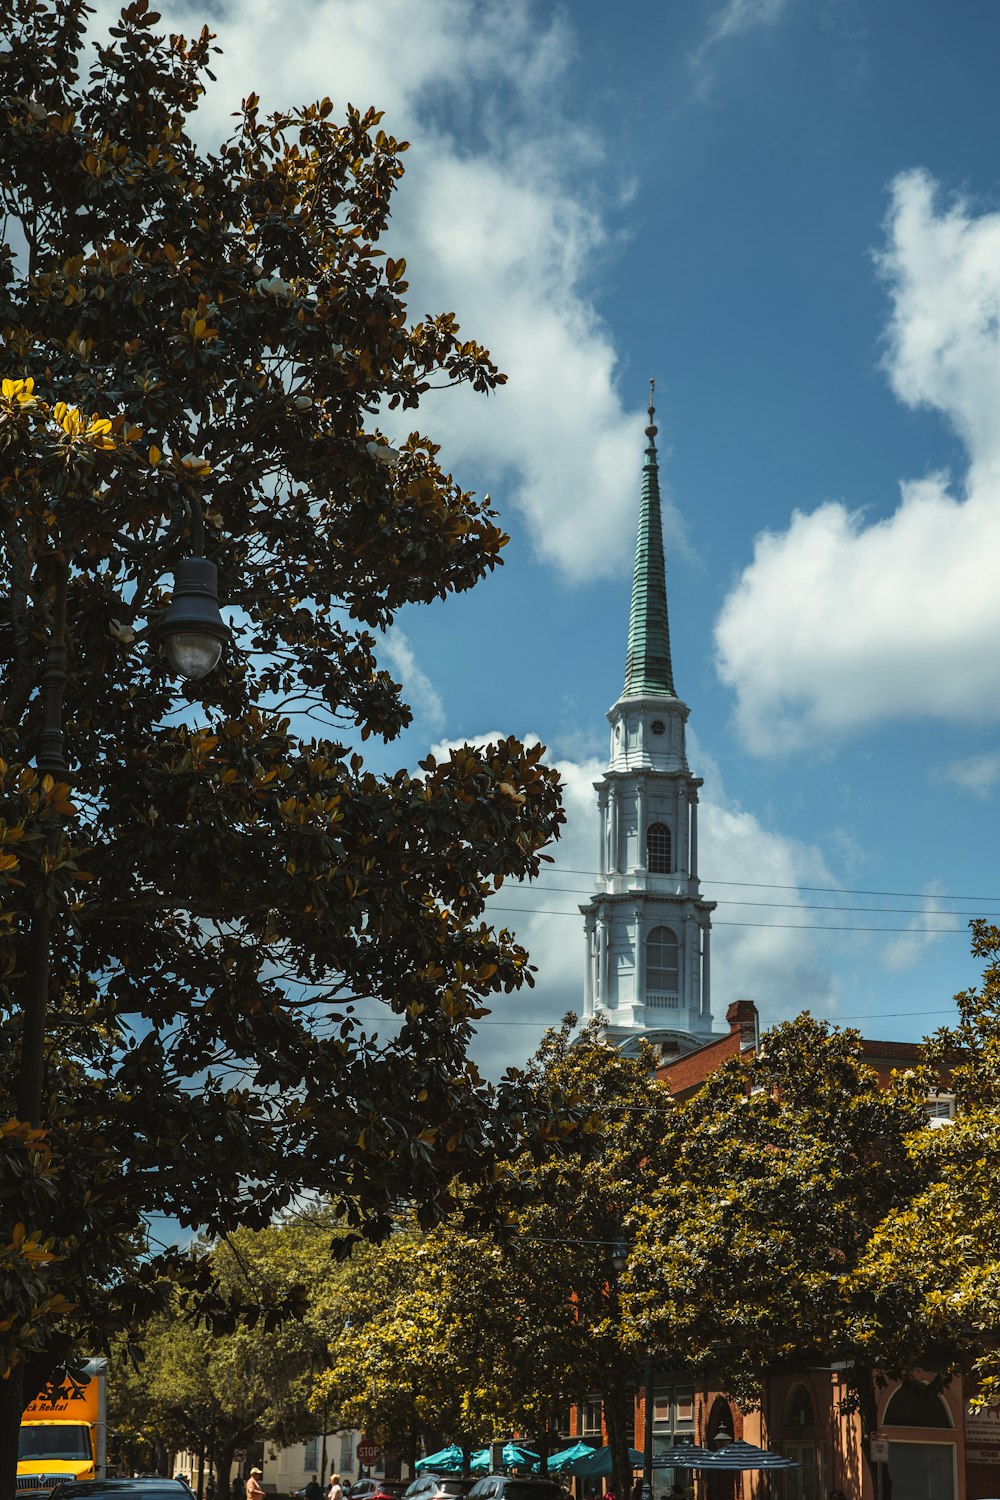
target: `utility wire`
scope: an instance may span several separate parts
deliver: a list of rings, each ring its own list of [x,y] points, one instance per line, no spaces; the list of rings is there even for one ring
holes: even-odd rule
[[[722,918],[712,922],[712,927],[731,926],[745,928],[784,930],[864,932],[906,934],[916,937],[937,934],[965,935],[963,927],[941,927],[919,926],[898,927],[883,925],[808,923],[743,922]],[[509,907],[491,904],[487,909],[487,915],[491,912],[515,913],[527,916],[546,916],[555,915],[579,918],[581,913],[577,910],[542,908],[526,906]]]
[[[757,901],[746,898],[719,898],[714,904],[721,906],[757,907],[771,909],[834,911],[928,915],[928,907],[908,908],[876,906],[850,906],[842,904],[828,904],[793,902],[777,902]],[[535,888],[541,893],[549,892],[586,895],[599,900],[599,893],[595,894],[591,889],[546,885]],[[941,916],[1000,917],[1000,910],[990,912],[978,908],[962,911],[933,913]],[[966,899],[962,898],[940,898],[935,895],[927,895],[926,900],[930,902],[942,899]]]
[[[921,891],[898,891],[857,888],[848,888],[729,880],[701,877],[706,885],[768,890],[798,891],[812,893],[860,896],[875,896],[904,899],[928,899],[1000,904],[1000,895],[954,895]],[[595,879],[599,878],[597,870],[572,868],[559,865],[543,866],[542,874],[579,874]]]

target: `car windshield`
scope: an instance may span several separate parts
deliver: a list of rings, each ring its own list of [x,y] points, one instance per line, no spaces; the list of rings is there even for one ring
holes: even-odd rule
[[[18,1456],[20,1460],[31,1461],[70,1460],[90,1460],[92,1456],[90,1444],[90,1430],[86,1425],[26,1425],[20,1427],[19,1434]]]

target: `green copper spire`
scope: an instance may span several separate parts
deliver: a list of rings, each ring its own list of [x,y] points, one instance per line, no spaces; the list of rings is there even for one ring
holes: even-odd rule
[[[653,397],[654,383],[650,380],[649,423],[645,430],[648,441],[644,457],[642,492],[630,617],[624,696],[676,696],[671,662],[657,457]]]

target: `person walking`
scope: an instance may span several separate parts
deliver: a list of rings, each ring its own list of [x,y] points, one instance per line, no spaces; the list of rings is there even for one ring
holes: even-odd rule
[[[330,1483],[327,1495],[327,1500],[344,1500],[344,1494],[341,1482],[341,1477],[339,1473],[333,1472],[330,1477]]]
[[[245,1500],[266,1500],[266,1494],[262,1482],[262,1469],[255,1465],[251,1470],[245,1486]]]

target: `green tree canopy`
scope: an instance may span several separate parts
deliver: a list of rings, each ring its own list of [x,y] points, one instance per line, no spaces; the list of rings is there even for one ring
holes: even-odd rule
[[[404,264],[379,250],[404,152],[372,109],[336,119],[329,100],[266,117],[248,93],[231,139],[212,153],[195,147],[186,123],[210,79],[211,36],[162,38],[145,0],[129,3],[81,75],[87,7],[82,0],[7,0],[0,66],[0,195],[9,237],[0,250],[0,322],[6,367],[0,400],[0,1074],[4,1118],[14,1115],[29,924],[43,906],[56,913],[45,1139],[3,1138],[0,1239],[13,1298],[0,1349],[5,1368],[67,1327],[90,1346],[155,1307],[165,1266],[177,1277],[191,1264],[174,1251],[136,1261],[128,1237],[154,1211],[215,1236],[269,1222],[304,1190],[327,1194],[352,1230],[379,1236],[403,1200],[429,1225],[452,1206],[454,1183],[482,1184],[526,1128],[526,1090],[487,1087],[466,1055],[472,1020],[531,976],[524,949],[483,920],[485,901],[504,878],[532,876],[561,819],[556,776],[513,738],[423,761],[418,773],[374,774],[358,749],[369,735],[391,740],[410,719],[398,686],[378,663],[378,638],[403,606],[467,589],[497,564],[506,540],[490,507],[452,479],[431,440],[401,424],[429,387],[464,383],[487,393],[503,379],[481,346],[461,336],[451,313],[409,321]],[[179,558],[202,549],[217,566],[235,637],[216,672],[195,682],[175,682],[149,637]],[[69,669],[64,718],[73,789],[31,770],[43,721],[46,642],[60,634],[63,601]],[[377,1035],[354,1012],[359,1000],[386,1007]],[[46,1243],[49,1262],[32,1261],[25,1248]]]
[[[960,1018],[956,1027],[942,1029],[926,1043],[917,1086],[926,1091],[942,1087],[955,1093],[955,1119],[941,1128],[914,1135],[908,1143],[922,1186],[910,1201],[894,1206],[872,1236],[858,1268],[857,1279],[875,1310],[866,1330],[873,1360],[936,1370],[970,1369],[978,1379],[978,1399],[989,1405],[1000,1399],[1000,1364],[995,1333],[1000,1321],[1000,1210],[996,1188],[1000,1163],[1000,928],[984,921],[973,922],[973,953],[985,961],[982,986],[955,996]]]
[[[633,1215],[635,1250],[628,1274],[627,1317],[635,1335],[672,1360],[712,1377],[745,1407],[758,1404],[763,1374],[784,1361],[845,1362],[847,1380],[866,1427],[872,1428],[873,1366],[865,1335],[864,1299],[854,1277],[867,1246],[886,1214],[906,1204],[919,1181],[907,1144],[927,1123],[918,1096],[906,1086],[883,1089],[874,1070],[862,1061],[859,1034],[834,1028],[805,1014],[766,1033],[755,1058],[731,1060],[675,1112],[675,1160],[667,1177]]]
[[[496,1202],[505,1210],[499,1231],[471,1233],[458,1221],[440,1225],[426,1237],[411,1231],[371,1250],[309,1313],[328,1334],[332,1365],[317,1387],[317,1397],[386,1443],[405,1450],[419,1432],[427,1442],[479,1443],[526,1432],[547,1452],[553,1415],[595,1393],[603,1399],[620,1485],[631,1476],[626,1431],[634,1390],[641,1376],[644,1348],[623,1331],[616,1259],[624,1250],[624,1225],[639,1195],[650,1191],[666,1168],[673,1105],[667,1089],[655,1079],[652,1052],[631,1059],[602,1041],[593,1026],[574,1039],[570,1023],[545,1037],[524,1078],[539,1113],[585,1112],[584,1128],[568,1138],[562,1151],[542,1156],[530,1139],[497,1169]]]
[[[235,1449],[265,1438],[283,1446],[313,1432],[316,1423],[307,1403],[313,1371],[322,1364],[326,1353],[306,1321],[291,1318],[275,1328],[240,1325],[230,1333],[214,1334],[184,1318],[176,1303],[150,1320],[141,1332],[141,1350],[137,1351],[123,1338],[114,1348],[109,1377],[109,1421],[122,1448],[150,1449],[161,1466],[176,1451],[205,1452],[214,1472],[220,1500],[226,1500]],[[321,1279],[330,1255],[330,1228],[292,1221],[255,1233],[243,1229],[205,1253],[219,1287],[260,1303],[277,1300]]]

